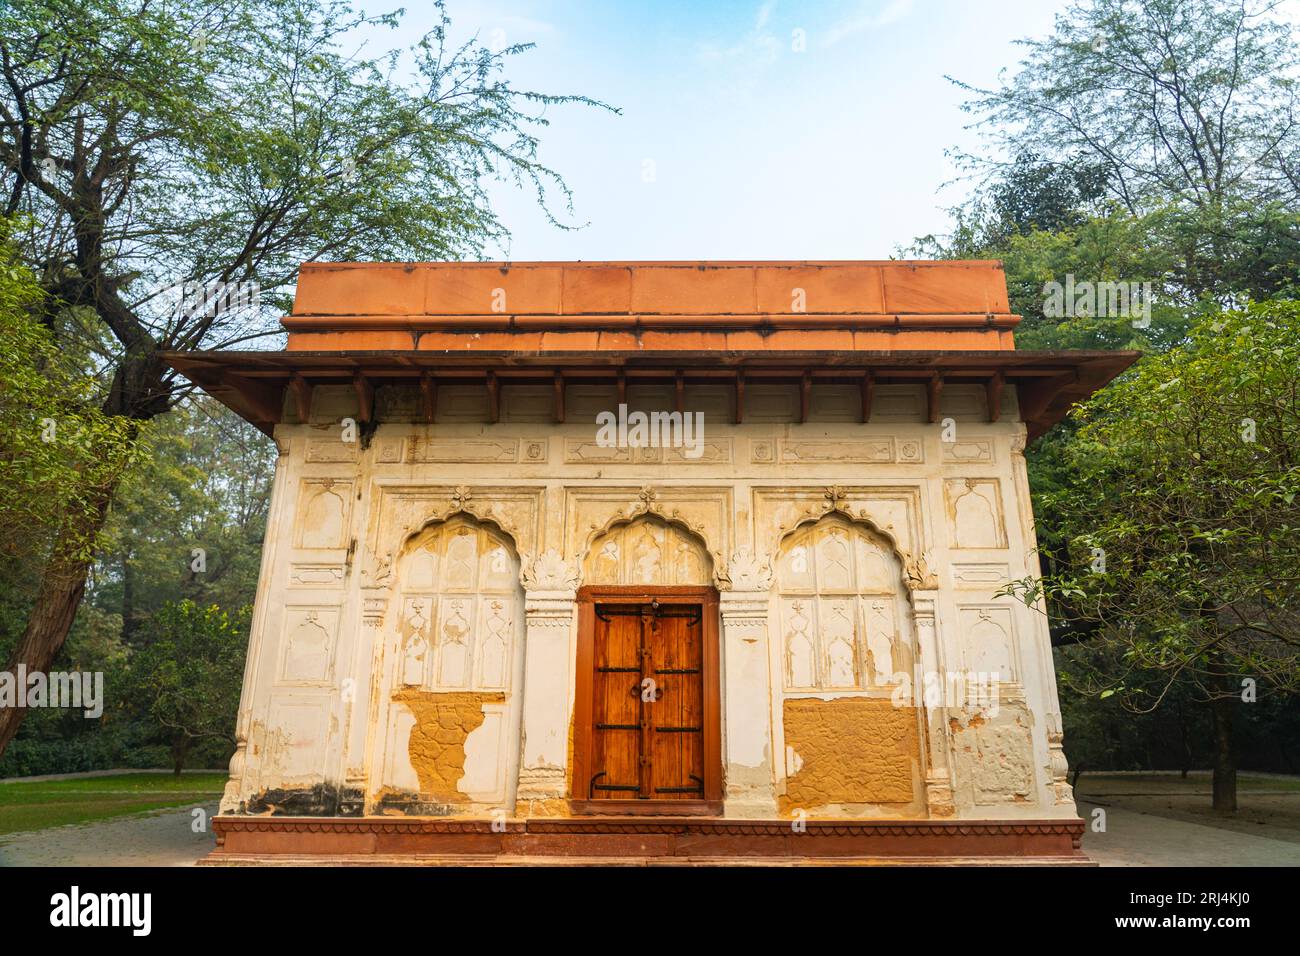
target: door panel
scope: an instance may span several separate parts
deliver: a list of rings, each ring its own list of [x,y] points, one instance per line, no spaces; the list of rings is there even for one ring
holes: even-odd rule
[[[657,799],[703,799],[702,704],[702,649],[700,616],[697,612],[693,618],[677,616],[656,618],[650,624],[654,637],[650,642],[652,677],[661,691],[657,702],[643,704],[649,713],[652,730],[651,742],[652,796]]]
[[[622,605],[599,605],[595,608],[591,775],[588,799],[701,800],[704,796],[704,722],[702,606],[696,605]]]
[[[592,712],[593,774],[590,798],[630,799],[638,796],[641,790],[640,769],[641,709],[639,703],[641,672],[641,632],[639,618],[627,616],[597,617],[593,687],[594,697]]]

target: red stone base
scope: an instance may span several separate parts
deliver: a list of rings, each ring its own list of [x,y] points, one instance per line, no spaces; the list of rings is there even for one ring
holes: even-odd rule
[[[791,864],[810,863],[1017,863],[1090,864],[1080,848],[1083,820],[950,821],[808,820],[797,833],[791,820],[757,820],[705,817],[550,818],[495,822],[489,820],[385,817],[333,818],[254,816],[218,816],[213,821],[218,847],[201,862],[210,865],[242,863],[430,863],[505,865],[535,863]]]

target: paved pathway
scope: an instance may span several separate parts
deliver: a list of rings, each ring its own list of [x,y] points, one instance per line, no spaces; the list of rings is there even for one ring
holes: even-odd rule
[[[0,836],[0,866],[189,866],[216,846],[210,825],[207,832],[193,833],[193,807],[182,807],[89,823]],[[209,820],[218,811],[216,802],[203,807]]]
[[[97,822],[0,837],[0,866],[191,866],[216,845],[211,832],[192,832],[192,808],[185,807]],[[1135,866],[1158,865],[1209,867],[1252,865],[1300,866],[1300,844],[1113,807],[1106,807],[1106,832],[1086,831],[1082,848],[1103,866]],[[1095,805],[1080,801],[1080,815],[1091,825]],[[216,803],[204,807],[210,817],[217,811]]]
[[[1105,807],[1105,832],[1092,832],[1094,804],[1079,800],[1079,813],[1088,824],[1082,845],[1085,852],[1103,866],[1142,866],[1155,865],[1209,867],[1238,866],[1300,866],[1300,844],[1286,840],[1255,835],[1143,813],[1111,806]]]

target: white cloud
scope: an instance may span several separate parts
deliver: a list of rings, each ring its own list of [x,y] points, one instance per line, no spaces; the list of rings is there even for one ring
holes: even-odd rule
[[[872,2],[865,5],[857,12],[833,24],[826,32],[822,46],[832,46],[853,35],[872,30],[900,21],[909,15],[912,11],[914,0],[889,0],[883,7],[877,2]]]
[[[757,10],[753,27],[734,43],[727,45],[712,43],[702,43],[697,47],[698,59],[709,62],[743,59],[750,59],[764,64],[775,59],[782,45],[767,27],[778,0],[765,0]]]

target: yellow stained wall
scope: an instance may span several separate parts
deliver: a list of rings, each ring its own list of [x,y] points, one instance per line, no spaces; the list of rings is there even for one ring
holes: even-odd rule
[[[914,769],[920,762],[916,709],[896,706],[887,698],[846,697],[827,700],[816,698],[786,698],[783,703],[785,743],[801,760],[800,769],[789,777],[780,809],[785,812],[836,804],[908,804],[914,801]]]

